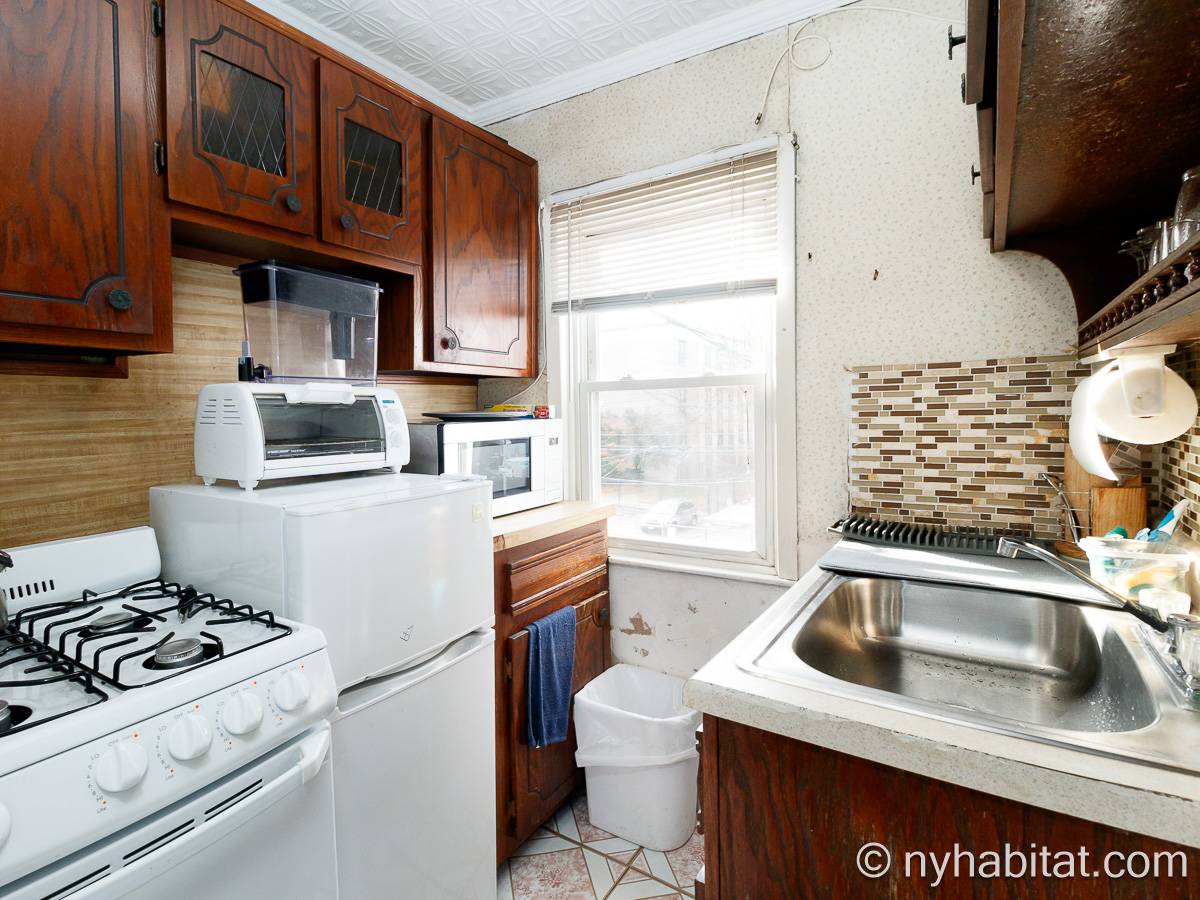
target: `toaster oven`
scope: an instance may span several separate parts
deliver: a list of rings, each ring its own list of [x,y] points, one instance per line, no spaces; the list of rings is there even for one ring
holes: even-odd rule
[[[329,383],[237,383],[207,385],[200,391],[195,420],[195,472],[208,486],[219,480],[235,481],[249,491],[263,480],[385,469],[398,471],[410,458],[406,416],[395,392],[387,388]]]

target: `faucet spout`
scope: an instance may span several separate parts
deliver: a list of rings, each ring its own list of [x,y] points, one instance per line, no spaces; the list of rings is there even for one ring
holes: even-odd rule
[[[1164,633],[1168,632],[1168,624],[1152,611],[1142,607],[1134,601],[1117,593],[1085,572],[1061,560],[1057,556],[1032,542],[1009,538],[1001,538],[998,543],[997,550],[998,555],[1013,559],[1024,556],[1041,560],[1061,572],[1093,588],[1103,599],[1107,605],[1127,612],[1157,631]]]

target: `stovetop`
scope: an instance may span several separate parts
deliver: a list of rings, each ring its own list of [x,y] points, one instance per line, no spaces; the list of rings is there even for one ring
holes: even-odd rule
[[[275,620],[274,614],[159,578],[139,582],[118,590],[101,593],[85,590],[80,597],[26,606],[15,614],[0,635],[0,735],[7,735],[104,702],[125,691],[145,688],[290,635],[292,628]]]

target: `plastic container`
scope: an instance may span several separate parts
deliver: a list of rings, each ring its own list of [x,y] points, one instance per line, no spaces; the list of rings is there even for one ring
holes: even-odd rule
[[[1078,543],[1088,556],[1091,577],[1127,597],[1136,598],[1141,591],[1153,588],[1186,592],[1186,577],[1191,564],[1192,555],[1188,550],[1163,542],[1141,541],[1116,537],[1086,537]]]
[[[575,697],[576,763],[585,769],[590,821],[599,828],[649,849],[669,851],[685,844],[696,827],[698,755],[694,737],[701,720],[700,713],[686,708],[682,701],[683,679],[622,663],[607,670],[583,688]]]
[[[250,357],[269,370],[265,380],[290,382],[335,381],[357,384],[375,384],[377,372],[377,318],[380,289],[378,283],[270,260],[241,265],[235,272],[241,280],[246,341]]]

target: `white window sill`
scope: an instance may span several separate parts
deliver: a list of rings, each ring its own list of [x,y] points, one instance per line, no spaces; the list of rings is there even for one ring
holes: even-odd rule
[[[686,559],[676,556],[609,547],[609,563],[662,571],[697,575],[723,579],[783,587],[791,587],[795,582],[781,577],[775,572],[764,567],[695,559]]]

